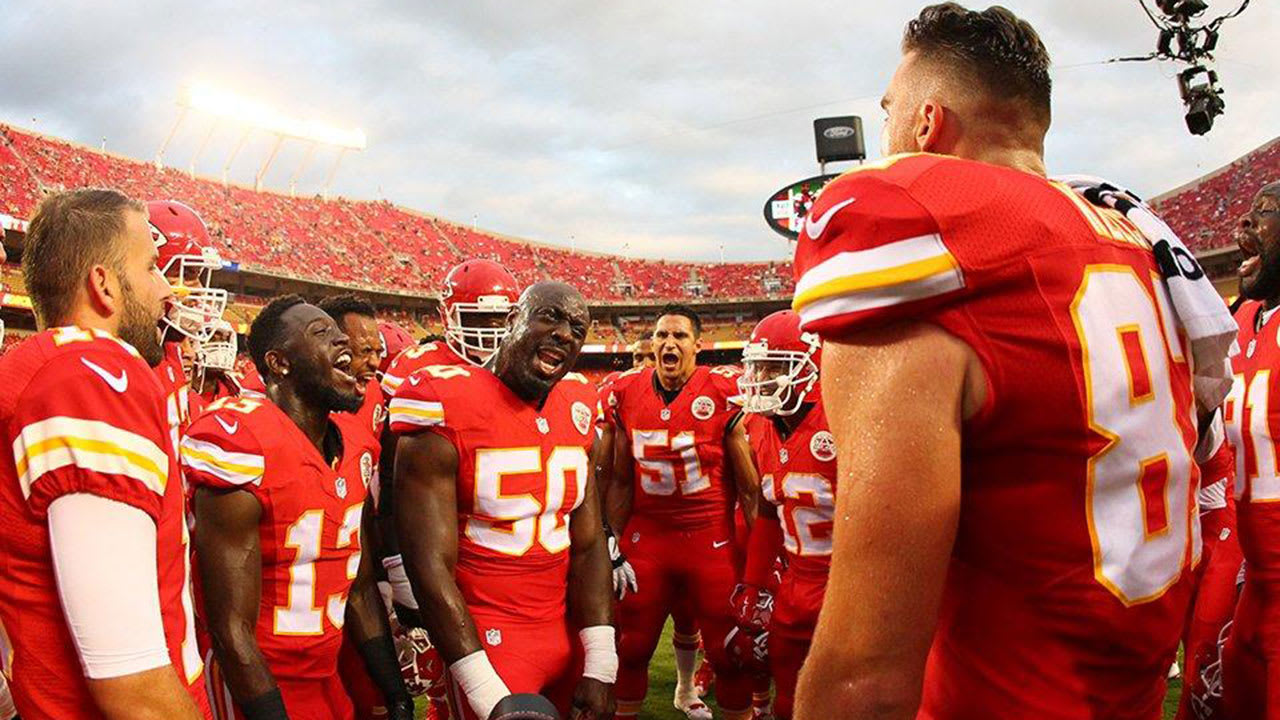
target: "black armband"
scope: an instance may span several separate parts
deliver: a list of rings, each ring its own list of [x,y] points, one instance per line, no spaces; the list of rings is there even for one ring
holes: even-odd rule
[[[360,644],[358,649],[370,678],[381,691],[389,704],[393,704],[406,700],[413,701],[405,685],[393,641],[389,635],[384,634],[364,641]]]
[[[288,720],[288,716],[279,688],[273,688],[272,690],[248,701],[238,703],[240,709],[246,720]]]

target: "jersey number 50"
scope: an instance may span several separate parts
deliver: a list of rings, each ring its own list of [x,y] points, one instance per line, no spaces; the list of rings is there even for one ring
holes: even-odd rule
[[[565,503],[568,473],[574,474],[576,491],[572,511],[583,499],[588,469],[588,456],[581,446],[561,446],[553,449],[547,458],[545,468],[545,504],[529,493],[503,493],[503,476],[543,473],[542,452],[540,448],[482,449],[476,452],[475,481],[475,514],[466,521],[465,535],[478,545],[507,555],[522,556],[532,548],[536,539],[548,553],[555,554],[568,549],[570,542],[568,519],[559,516]]]
[[[1179,579],[1190,558],[1188,551],[1194,537],[1190,488],[1192,459],[1177,419],[1178,409],[1173,391],[1173,373],[1188,373],[1164,286],[1156,280],[1154,295],[1149,292],[1132,267],[1121,265],[1094,265],[1087,267],[1070,311],[1080,341],[1089,428],[1109,442],[1089,460],[1085,510],[1092,544],[1095,579],[1127,606],[1157,599]]]

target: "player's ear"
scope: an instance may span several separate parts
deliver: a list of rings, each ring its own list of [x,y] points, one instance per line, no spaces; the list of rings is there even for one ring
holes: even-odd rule
[[[946,112],[941,102],[934,98],[928,98],[922,102],[917,110],[913,136],[919,152],[930,152],[937,146],[942,136],[942,129],[946,120]]]
[[[281,351],[276,349],[266,351],[264,358],[271,375],[278,378],[284,377],[288,375],[290,370],[290,362],[286,354]]]
[[[509,332],[513,330],[520,312],[519,306],[513,306],[508,312],[505,321],[505,326],[508,331]]]
[[[88,299],[93,310],[101,316],[111,316],[122,310],[124,306],[123,297],[123,289],[116,273],[104,265],[98,264],[91,267],[85,278],[85,288]]]

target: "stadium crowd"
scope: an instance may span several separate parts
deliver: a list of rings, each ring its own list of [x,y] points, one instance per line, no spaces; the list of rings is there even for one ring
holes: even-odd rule
[[[443,280],[442,271],[466,258],[479,257],[500,262],[525,284],[545,279],[574,280],[593,301],[684,297],[683,283],[699,277],[717,294],[750,298],[784,297],[790,287],[790,267],[785,263],[698,264],[613,258],[499,237],[382,202],[349,201],[342,198],[296,197],[209,180],[10,127],[0,127],[0,170],[5,178],[0,203],[15,218],[28,218],[44,192],[103,183],[139,197],[171,197],[201,209],[221,257],[244,268],[339,285],[417,292],[435,291]],[[394,287],[388,286],[388,260],[396,270]],[[774,278],[778,288],[765,291],[764,277]]]
[[[1271,370],[1279,363],[1280,144],[1151,206],[1097,177],[1047,182],[1042,149],[1050,118],[1049,55],[1033,27],[1001,7],[975,12],[947,2],[925,8],[903,33],[903,57],[885,96],[887,158],[834,179],[813,201],[796,249],[793,309],[720,323],[723,333],[748,335],[739,365],[699,364],[714,335],[695,306],[668,302],[651,322],[593,326],[589,300],[677,295],[691,285],[753,294],[790,265],[688,265],[607,259],[507,240],[383,204],[291,198],[212,183],[6,128],[0,168],[18,175],[3,201],[26,225],[17,288],[29,299],[38,330],[4,346],[0,369],[0,573],[1,719],[334,720],[632,718],[644,715],[652,660],[670,621],[676,667],[674,708],[689,719],[797,718],[1147,720],[1161,717],[1171,667],[1185,676],[1178,718],[1280,718],[1280,605],[1275,598],[1280,490]],[[314,279],[372,287],[390,263],[449,267],[442,277],[411,271],[404,291],[440,290],[438,336],[421,338],[353,293],[253,301],[246,334],[235,330],[228,292],[212,280],[228,258]],[[1230,311],[1187,249],[1222,245],[1237,242],[1241,301]],[[633,366],[594,381],[576,371],[585,343],[608,334],[630,343]],[[153,198],[156,188],[177,189],[182,201]]]

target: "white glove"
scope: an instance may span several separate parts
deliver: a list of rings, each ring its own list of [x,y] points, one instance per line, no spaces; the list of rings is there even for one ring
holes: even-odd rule
[[[621,551],[617,539],[611,532],[607,532],[607,543],[612,569],[613,590],[620,600],[624,599],[629,589],[633,593],[638,592],[637,579],[634,569]]]

